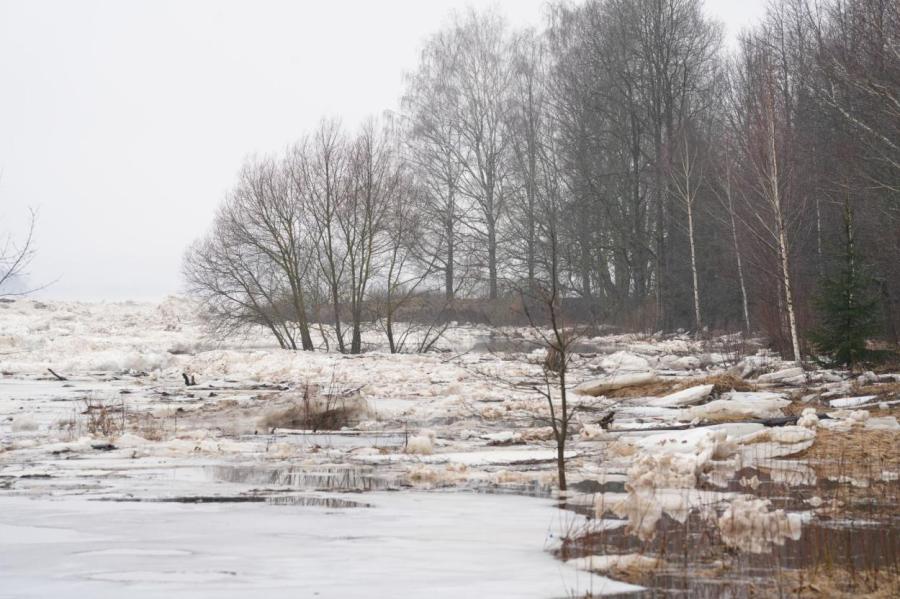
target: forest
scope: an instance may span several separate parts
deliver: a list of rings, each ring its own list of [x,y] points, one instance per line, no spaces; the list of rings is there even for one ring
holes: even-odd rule
[[[424,351],[449,320],[483,319],[500,325],[535,301],[547,299],[573,322],[610,326],[622,331],[762,334],[788,359],[821,358],[852,365],[896,345],[900,315],[900,4],[889,0],[783,0],[771,4],[763,20],[728,42],[721,25],[707,17],[702,0],[592,0],[548,5],[541,29],[513,29],[497,11],[457,13],[424,41],[417,67],[404,75],[405,90],[396,107],[350,131],[332,114],[281,153],[248,157],[207,232],[186,251],[183,268],[188,287],[215,329],[225,335],[263,325],[284,349],[364,351],[363,331],[383,329],[391,352]],[[413,326],[417,343],[405,343]]]

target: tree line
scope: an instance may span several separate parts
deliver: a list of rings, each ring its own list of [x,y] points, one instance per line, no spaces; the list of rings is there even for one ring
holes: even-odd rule
[[[762,22],[741,34],[733,48],[726,45],[721,25],[707,17],[701,0],[591,0],[549,5],[542,29],[512,29],[498,12],[466,11],[425,40],[417,68],[408,74],[399,110],[350,132],[327,120],[280,156],[248,159],[209,232],[186,253],[185,272],[189,287],[222,332],[263,324],[285,348],[310,349],[319,344],[345,352],[361,352],[363,328],[372,325],[383,329],[392,351],[427,349],[440,330],[440,315],[467,301],[495,302],[547,293],[588,309],[591,319],[633,330],[740,330],[765,333],[779,349],[796,358],[816,351],[816,331],[834,320],[834,302],[855,314],[863,307],[871,333],[896,344],[900,296],[900,6],[889,0],[785,0],[771,5]]]

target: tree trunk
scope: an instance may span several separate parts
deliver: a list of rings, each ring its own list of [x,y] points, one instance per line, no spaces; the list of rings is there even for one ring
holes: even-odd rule
[[[496,234],[496,225],[492,220],[488,220],[488,245],[489,289],[489,296],[492,301],[498,298],[498,284]]]
[[[737,231],[731,196],[730,178],[727,183],[727,193],[729,204],[729,212],[733,245],[734,246],[739,283],[741,294],[745,331],[748,335],[751,331],[747,294],[743,270],[742,258],[739,247]]]
[[[702,330],[702,325],[700,308],[699,289],[694,230],[692,201],[687,202],[687,211],[689,235],[690,252],[692,276],[694,312],[696,327],[698,332]]]
[[[786,310],[794,360],[800,363],[801,357],[798,331],[794,306],[789,267],[788,246],[786,228],[782,205],[776,144],[774,107],[770,105],[769,142],[769,173],[770,179],[769,183],[772,205],[776,220],[777,238],[785,305]]]

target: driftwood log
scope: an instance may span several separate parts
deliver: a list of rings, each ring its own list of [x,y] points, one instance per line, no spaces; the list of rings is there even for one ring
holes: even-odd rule
[[[60,375],[50,368],[47,368],[48,372],[52,375],[59,381],[65,381],[69,380],[67,378]]]

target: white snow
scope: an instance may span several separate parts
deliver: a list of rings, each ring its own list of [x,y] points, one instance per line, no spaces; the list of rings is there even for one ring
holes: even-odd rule
[[[875,395],[866,395],[868,396],[849,397],[831,400],[829,402],[829,406],[836,408],[847,408],[859,406],[869,403],[875,400],[878,397]]]
[[[645,405],[653,407],[679,407],[691,405],[699,402],[707,398],[715,386],[711,384],[691,387],[659,398],[653,398],[643,402]]]
[[[782,409],[791,403],[780,394],[764,392],[730,392],[721,399],[715,400],[708,403],[690,408],[688,413],[692,419],[696,418],[707,421],[719,421],[737,419],[763,419],[783,416]]]

